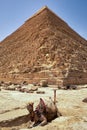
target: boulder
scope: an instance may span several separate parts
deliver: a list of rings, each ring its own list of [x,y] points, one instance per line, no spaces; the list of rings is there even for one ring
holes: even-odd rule
[[[40,86],[43,87],[48,87],[48,81],[46,80],[41,80],[40,82]]]
[[[86,103],[87,103],[87,98],[84,98],[82,101]]]

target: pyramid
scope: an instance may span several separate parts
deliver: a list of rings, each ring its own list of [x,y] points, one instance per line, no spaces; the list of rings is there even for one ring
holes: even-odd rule
[[[42,80],[46,80],[51,84],[59,84],[63,85],[72,84],[87,84],[87,41],[83,38],[71,28],[70,29],[69,25],[65,22],[47,7],[43,7],[43,8],[30,18],[21,26],[14,32],[3,40],[0,44],[0,80],[16,82],[27,81],[30,83],[37,83],[41,81]]]

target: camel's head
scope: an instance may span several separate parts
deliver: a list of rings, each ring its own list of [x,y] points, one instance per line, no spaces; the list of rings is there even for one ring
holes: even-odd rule
[[[30,113],[33,112],[34,108],[33,109],[34,103],[33,102],[29,102],[27,105],[27,109]]]
[[[46,111],[46,106],[44,101],[41,97],[40,100],[40,101],[37,108],[38,109],[40,113],[45,113]]]

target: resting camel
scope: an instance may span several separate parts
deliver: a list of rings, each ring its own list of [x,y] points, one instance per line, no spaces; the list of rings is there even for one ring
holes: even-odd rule
[[[61,115],[58,110],[56,105],[51,99],[50,97],[50,101],[46,103],[47,102],[43,102],[45,101],[41,98],[40,97],[40,101],[38,105],[35,110],[34,112],[34,103],[29,103],[27,106],[27,110],[29,111],[30,115],[30,119],[33,123],[34,122],[32,126],[33,127],[38,125],[43,126],[47,124],[47,122],[51,121],[52,120],[57,117],[61,116]]]

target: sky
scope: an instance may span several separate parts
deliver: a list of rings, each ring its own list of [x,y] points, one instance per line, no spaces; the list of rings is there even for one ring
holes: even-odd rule
[[[4,40],[5,38],[16,30],[28,19],[44,6],[48,6],[48,8],[49,8],[61,18],[73,29],[84,38],[87,40],[87,0],[0,0],[0,41]]]

